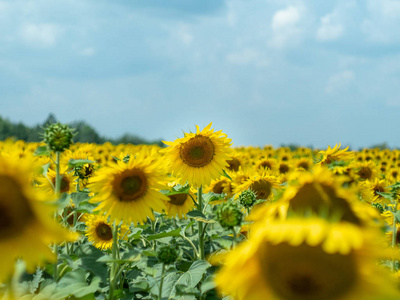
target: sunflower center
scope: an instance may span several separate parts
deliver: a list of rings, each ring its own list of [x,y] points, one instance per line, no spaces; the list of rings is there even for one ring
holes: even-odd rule
[[[298,165],[299,168],[303,168],[304,170],[308,170],[309,168],[308,164],[305,162],[300,162]]]
[[[170,200],[170,203],[174,205],[181,206],[184,204],[187,198],[187,194],[183,193],[179,194],[170,195],[168,196]]]
[[[29,204],[28,200],[23,193],[20,184],[12,178],[6,175],[0,175],[0,241],[6,239],[16,236],[21,233],[25,228],[34,218],[34,214]]]
[[[215,148],[213,143],[210,138],[201,135],[197,135],[181,145],[180,152],[180,156],[185,163],[191,167],[200,168],[205,166],[209,164],[212,160],[215,153],[214,152]]]
[[[104,241],[109,241],[114,238],[113,237],[112,231],[111,227],[107,224],[103,223],[101,223],[97,225],[96,230],[96,234],[98,238]]]
[[[224,182],[222,181],[217,182],[214,186],[213,185],[212,192],[216,194],[220,194],[223,193],[223,188],[224,188],[223,184]]]
[[[366,180],[366,179],[370,179],[372,175],[372,170],[371,172],[370,168],[366,167],[362,167],[358,172],[357,174],[361,177],[359,178]]]
[[[288,172],[289,170],[289,166],[285,164],[280,164],[279,168],[279,172],[282,174],[284,174]]]
[[[260,251],[260,262],[264,277],[274,292],[280,299],[295,300],[323,300],[340,299],[350,291],[357,282],[357,272],[353,254],[346,255],[325,253],[320,247],[310,247],[305,244],[295,247],[285,244],[272,245],[268,244]]]
[[[255,181],[255,182],[251,184],[250,189],[255,192],[256,196],[257,196],[257,200],[262,199],[266,199],[270,196],[272,189],[272,184],[269,182],[265,180],[258,180],[260,181]]]
[[[306,212],[311,211],[317,214],[324,212],[328,213],[329,217],[341,215],[341,221],[347,221],[354,224],[360,225],[361,223],[360,219],[355,214],[351,208],[348,200],[338,197],[334,188],[330,186],[317,183],[307,183],[299,189],[295,196],[290,200],[290,209],[294,212],[301,214]]]
[[[227,160],[227,163],[230,165],[226,168],[229,170],[237,172],[239,169],[240,165],[240,161],[238,159],[234,158],[233,158],[229,160]]]
[[[60,189],[60,193],[68,193],[70,189],[70,180],[65,175],[61,174]],[[54,175],[54,178],[52,180],[54,186],[56,185],[55,180],[56,182],[56,178]]]
[[[145,174],[142,170],[134,168],[135,169],[126,170],[119,174],[115,176],[113,184],[113,188],[114,192],[118,198],[122,202],[129,202],[137,200],[143,196],[144,196],[147,191],[148,187],[147,179]]]

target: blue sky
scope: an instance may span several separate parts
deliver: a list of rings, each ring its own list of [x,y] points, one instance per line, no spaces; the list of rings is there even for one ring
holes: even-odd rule
[[[225,131],[236,145],[278,145],[293,143],[324,148],[339,142],[356,148],[386,142],[392,147],[400,147],[400,95],[400,0],[335,1],[247,0],[115,0],[12,0],[0,2],[0,115],[14,121],[22,121],[30,125],[41,123],[51,111],[63,122],[85,120],[105,136],[115,137],[127,132],[152,140],[160,138],[171,140],[182,136],[182,131],[194,130],[197,123],[201,128],[212,121],[215,129]]]

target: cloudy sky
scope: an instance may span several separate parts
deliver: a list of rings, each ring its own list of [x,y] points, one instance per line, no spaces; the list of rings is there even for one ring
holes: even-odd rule
[[[51,111],[62,122],[85,120],[105,136],[115,137],[127,132],[146,138],[171,140],[182,136],[182,131],[194,130],[197,123],[201,128],[212,122],[215,129],[221,129],[233,139],[234,145],[275,145],[294,143],[306,146],[325,147],[339,142],[356,148],[386,142],[392,147],[400,147],[400,4],[400,0],[327,1],[313,0],[115,0],[12,0],[0,2],[0,115],[16,122],[22,121],[30,125],[42,123]]]

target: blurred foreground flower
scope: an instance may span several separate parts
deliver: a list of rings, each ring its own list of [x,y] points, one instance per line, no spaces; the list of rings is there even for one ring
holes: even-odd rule
[[[2,259],[2,264],[0,274],[0,281],[2,281],[12,274],[14,268],[15,260],[18,258],[25,260],[28,272],[34,272],[37,266],[45,262],[53,262],[56,258],[55,254],[51,251],[48,245],[52,243],[59,243],[73,240],[75,235],[65,230],[53,220],[54,212],[51,206],[46,205],[45,200],[48,200],[48,195],[32,187],[31,182],[31,176],[33,176],[33,170],[29,161],[0,158],[0,255]]]

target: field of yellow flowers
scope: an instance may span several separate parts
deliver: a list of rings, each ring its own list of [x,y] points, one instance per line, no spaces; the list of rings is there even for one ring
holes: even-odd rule
[[[234,299],[257,300],[263,299],[304,300],[355,299],[400,299],[399,205],[400,185],[400,150],[365,149],[361,151],[350,151],[339,144],[320,150],[306,148],[236,147],[223,131],[215,131],[210,124],[173,141],[164,141],[165,147],[143,145],[73,144],[73,132],[68,126],[57,123],[44,128],[43,143],[27,143],[10,139],[0,143],[0,299],[8,300],[109,299]]]

